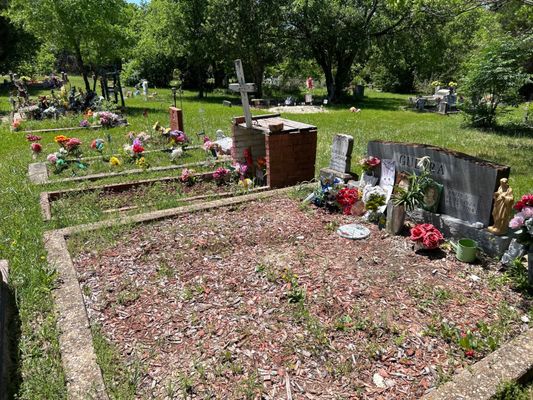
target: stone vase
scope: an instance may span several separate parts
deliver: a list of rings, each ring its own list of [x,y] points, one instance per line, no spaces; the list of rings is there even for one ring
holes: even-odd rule
[[[391,199],[387,206],[387,211],[386,230],[390,233],[394,235],[398,235],[401,231],[404,225],[405,217],[406,213],[405,212],[405,207],[402,205],[395,205]]]

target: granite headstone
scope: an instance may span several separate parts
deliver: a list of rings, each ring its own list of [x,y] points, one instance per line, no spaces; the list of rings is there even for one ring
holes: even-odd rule
[[[451,216],[471,223],[480,222],[485,226],[490,225],[493,198],[493,194],[499,184],[500,179],[509,177],[510,170],[508,166],[501,165],[465,154],[438,147],[428,145],[378,141],[369,141],[368,146],[368,155],[386,159],[394,159],[399,170],[408,172],[419,171],[417,164],[420,158],[427,156],[431,158],[430,170],[431,176],[438,182],[444,185],[443,195],[437,212]]]

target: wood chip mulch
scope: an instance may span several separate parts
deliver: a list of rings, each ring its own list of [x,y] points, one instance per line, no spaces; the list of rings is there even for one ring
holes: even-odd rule
[[[505,341],[528,327],[520,319],[531,305],[507,286],[495,288],[489,284],[495,272],[456,261],[452,254],[443,252],[440,258],[415,253],[408,238],[389,236],[370,223],[371,237],[357,242],[341,238],[334,232],[339,224],[354,222],[354,217],[332,214],[313,207],[304,210],[296,200],[276,198],[179,217],[137,227],[116,243],[101,251],[86,249],[75,258],[74,263],[78,272],[91,322],[100,325],[104,335],[118,350],[125,364],[141,365],[143,374],[137,387],[138,398],[308,399],[415,399],[432,389],[446,376],[474,362],[485,354],[477,353],[469,358],[457,344],[438,334],[442,321],[464,330],[474,329],[480,321],[492,326],[502,321],[502,304],[513,314],[506,326]]]

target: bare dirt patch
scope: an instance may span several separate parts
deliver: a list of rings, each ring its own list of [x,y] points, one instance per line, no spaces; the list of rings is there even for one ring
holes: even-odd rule
[[[101,331],[118,349],[125,363],[141,363],[144,372],[137,388],[138,396],[164,398],[172,393],[194,398],[241,398],[348,399],[413,399],[419,397],[455,370],[472,363],[527,327],[519,319],[531,306],[522,296],[498,281],[495,273],[457,262],[449,253],[433,259],[414,253],[408,238],[387,236],[371,224],[372,237],[363,241],[351,241],[337,237],[335,230],[340,223],[353,222],[353,218],[314,209],[302,209],[296,200],[278,198],[181,216],[174,219],[137,227],[105,250],[80,252],[73,261],[78,272],[91,322],[101,326]]]

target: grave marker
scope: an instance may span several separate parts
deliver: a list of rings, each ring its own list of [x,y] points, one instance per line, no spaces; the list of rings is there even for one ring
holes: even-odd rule
[[[347,180],[354,179],[354,175],[350,173],[351,163],[351,156],[353,149],[353,136],[342,134],[337,134],[333,139],[331,150],[331,159],[328,168],[321,169],[320,174],[321,178],[330,179],[337,177],[346,181]]]
[[[241,59],[235,60],[235,65],[238,83],[229,85],[229,89],[236,92],[240,92],[245,120],[247,129],[252,127],[252,116],[250,111],[250,107],[248,97],[248,93],[255,92],[255,84],[251,83],[245,83],[244,74]]]
[[[368,145],[368,155],[375,156],[381,159],[393,159],[400,171],[418,171],[417,164],[419,159],[425,156],[429,156],[431,160],[430,171],[432,177],[438,182],[444,185],[442,197],[437,212],[451,216],[471,223],[480,222],[485,226],[490,225],[493,194],[498,187],[500,178],[508,178],[510,171],[509,167],[446,149],[428,145],[377,141],[370,141]]]
[[[169,107],[170,122],[170,126],[171,130],[178,130],[182,132],[184,132],[183,123],[183,117],[182,110],[178,108],[174,107]]]

